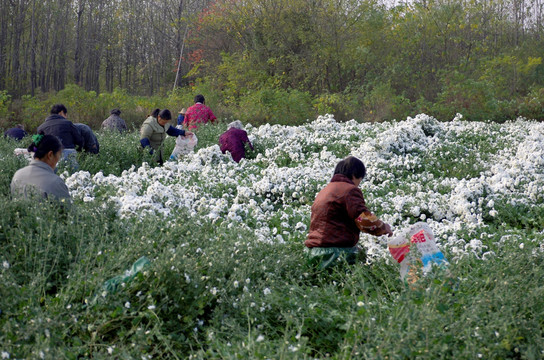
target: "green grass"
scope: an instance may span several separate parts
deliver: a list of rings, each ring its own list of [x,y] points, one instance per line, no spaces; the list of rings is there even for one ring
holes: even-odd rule
[[[139,219],[120,219],[114,210],[99,203],[78,201],[70,213],[60,214],[53,204],[9,200],[9,184],[14,172],[26,162],[10,155],[17,143],[3,140],[0,144],[1,162],[0,263],[0,352],[14,358],[81,359],[133,359],[152,358],[241,359],[250,358],[299,359],[322,358],[353,359],[476,359],[541,359],[544,355],[544,265],[542,211],[538,207],[517,212],[506,204],[497,204],[497,210],[504,213],[504,221],[492,220],[487,251],[495,253],[484,262],[475,256],[463,257],[445,273],[438,272],[410,288],[399,281],[397,265],[381,261],[367,266],[340,267],[330,272],[320,273],[306,266],[301,238],[293,238],[285,244],[268,244],[256,241],[253,233],[209,221],[206,217],[191,218],[185,210],[177,209],[176,222],[150,216]],[[123,137],[99,133],[102,153],[96,157],[80,155],[81,169],[92,173],[118,174],[149,159],[140,151],[136,132]],[[141,256],[149,257],[151,265],[115,293],[105,293],[102,286],[105,281],[124,272]],[[199,134],[199,147],[214,145],[225,124],[205,127]],[[449,167],[448,157],[437,157],[438,166]],[[166,145],[166,154],[173,149],[173,138]],[[467,232],[464,238],[469,239],[482,235]],[[506,235],[519,241],[500,241]],[[263,149],[256,143],[257,153]],[[460,177],[472,175],[459,172]]]

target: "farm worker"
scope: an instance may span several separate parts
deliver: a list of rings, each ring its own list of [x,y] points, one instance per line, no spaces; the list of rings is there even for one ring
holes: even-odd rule
[[[37,132],[49,135],[57,136],[61,142],[63,147],[62,154],[62,160],[68,163],[72,170],[76,170],[78,166],[76,158],[76,147],[77,145],[80,152],[83,145],[83,138],[79,131],[73,123],[66,119],[67,113],[66,107],[62,104],[57,104],[52,107],[50,116],[46,118],[44,122],[38,127]]]
[[[110,116],[102,122],[101,127],[101,128],[105,130],[118,131],[122,133],[128,130],[127,126],[124,120],[120,117],[121,111],[122,110],[115,108],[117,109],[112,109],[110,112]]]
[[[168,109],[161,110],[156,108],[143,123],[140,131],[141,137],[140,143],[144,149],[149,146],[151,148],[150,153],[152,154],[157,150],[156,157],[157,161],[162,165],[164,162],[162,147],[163,142],[167,135],[174,136],[182,136],[191,135],[194,133],[173,127],[169,122],[172,118],[171,113]]]
[[[54,170],[62,155],[62,145],[59,139],[55,136],[42,134],[32,136],[32,142],[28,148],[28,151],[34,153],[33,158],[29,165],[17,171],[14,175],[11,182],[11,193],[14,198],[22,197],[29,198],[36,195],[40,198],[55,199],[70,205],[71,201],[71,197],[68,189],[65,183],[59,176],[55,174]]]
[[[18,141],[28,135],[26,131],[25,132],[24,127],[22,124],[18,124],[13,128],[11,128],[5,131],[4,136],[5,138],[9,137]]]
[[[228,129],[224,133],[220,135],[219,140],[220,148],[223,154],[224,152],[229,151],[232,157],[235,162],[239,162],[243,158],[245,158],[245,146],[246,142],[253,150],[253,146],[248,138],[247,133],[243,128],[241,121],[237,120],[228,125]]]
[[[309,263],[318,266],[321,270],[335,264],[338,258],[343,258],[349,263],[354,263],[358,257],[365,257],[357,245],[360,231],[377,236],[385,235],[392,236],[391,227],[377,218],[366,206],[363,195],[358,186],[366,174],[366,169],[362,161],[354,157],[350,156],[337,164],[331,182],[322,190],[318,194],[311,208],[311,220],[309,233],[305,245],[309,248],[308,255]]]
[[[99,143],[97,137],[89,126],[81,123],[73,123],[78,129],[84,141],[83,148],[85,152],[94,154],[98,154],[99,150]]]
[[[183,121],[184,126],[190,130],[195,129],[201,124],[209,122],[214,122],[216,119],[216,117],[208,106],[205,105],[205,99],[203,95],[199,94],[194,97],[195,104],[189,107],[185,113],[185,117]]]
[[[177,119],[177,125],[182,125],[183,123],[186,111],[186,110],[187,109],[183,108],[179,111]]]

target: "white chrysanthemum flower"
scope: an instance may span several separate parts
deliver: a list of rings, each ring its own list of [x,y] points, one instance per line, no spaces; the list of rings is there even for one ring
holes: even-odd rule
[[[166,222],[175,220],[180,208],[186,210],[191,221],[198,222],[206,218],[217,224],[254,233],[256,241],[278,244],[285,241],[299,241],[305,237],[311,213],[311,203],[317,194],[329,181],[336,163],[348,153],[361,159],[368,165],[368,175],[360,186],[370,208],[382,219],[400,229],[408,226],[417,219],[426,221],[441,240],[446,254],[457,259],[467,255],[485,258],[485,248],[459,238],[486,227],[486,218],[500,216],[495,204],[525,205],[529,207],[544,201],[544,194],[540,190],[544,184],[544,124],[521,119],[503,124],[493,124],[464,121],[461,114],[457,114],[452,122],[445,123],[423,113],[395,123],[360,123],[356,121],[338,122],[328,113],[302,126],[266,125],[247,127],[249,139],[266,144],[266,149],[254,159],[247,159],[237,164],[228,156],[223,155],[217,145],[203,148],[179,161],[152,168],[145,163],[125,171],[119,176],[89,173],[84,171],[62,174],[73,198],[82,201],[101,202],[117,209],[120,217],[137,220],[148,215],[160,217]],[[391,258],[383,244],[377,246],[374,237],[362,234],[360,243],[369,252],[368,262]],[[456,159],[449,170],[474,172],[473,176],[460,177],[433,171],[443,157]],[[485,136],[502,147],[486,153],[468,140],[474,134]],[[459,150],[472,156],[470,161],[457,155]],[[484,244],[487,239],[479,237],[474,239]]]

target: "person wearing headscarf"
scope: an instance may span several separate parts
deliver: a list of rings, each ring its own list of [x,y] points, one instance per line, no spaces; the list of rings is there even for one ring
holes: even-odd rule
[[[245,149],[246,143],[253,150],[253,146],[251,143],[245,130],[243,130],[243,125],[238,119],[228,125],[228,129],[224,133],[220,135],[219,139],[219,143],[222,153],[226,153],[227,151],[231,154],[232,158],[235,162],[239,162],[243,158],[245,158]]]

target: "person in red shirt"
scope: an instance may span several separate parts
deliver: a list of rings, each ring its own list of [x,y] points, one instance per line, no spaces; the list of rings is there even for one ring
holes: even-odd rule
[[[200,94],[195,96],[195,104],[187,109],[183,122],[183,125],[190,130],[196,129],[200,125],[209,122],[209,121],[213,123],[216,119],[216,117],[208,106],[205,105],[205,99],[203,95]]]

